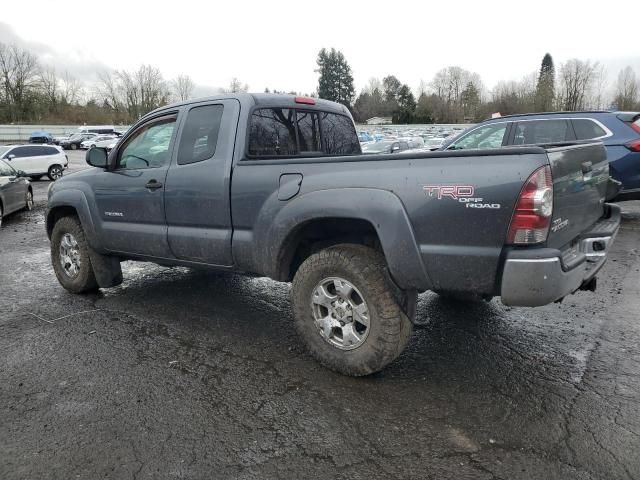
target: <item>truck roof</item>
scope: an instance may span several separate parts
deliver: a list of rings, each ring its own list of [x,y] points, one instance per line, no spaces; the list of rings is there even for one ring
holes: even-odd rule
[[[146,116],[167,110],[191,104],[212,101],[230,99],[235,99],[239,101],[241,105],[249,107],[256,106],[270,106],[311,109],[316,110],[328,111],[350,115],[349,110],[343,105],[335,102],[317,98],[285,94],[261,93],[232,93],[192,99],[186,101],[178,102],[161,107],[147,114]],[[300,102],[299,99],[305,99],[305,102]]]

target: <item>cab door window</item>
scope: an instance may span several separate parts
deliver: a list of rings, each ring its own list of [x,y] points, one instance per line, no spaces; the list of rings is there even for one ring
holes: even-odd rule
[[[170,116],[154,120],[142,126],[130,137],[126,141],[122,149],[119,151],[117,165],[117,169],[135,170],[162,167],[169,163],[170,155],[170,148],[172,141],[176,123],[176,116]]]
[[[499,148],[504,145],[509,123],[505,122],[501,122],[479,127],[453,143],[449,148],[453,150],[465,149]]]

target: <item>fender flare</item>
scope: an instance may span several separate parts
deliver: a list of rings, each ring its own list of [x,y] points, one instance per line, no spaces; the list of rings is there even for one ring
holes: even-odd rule
[[[54,218],[56,209],[64,207],[72,207],[77,213],[86,237],[91,247],[95,250],[99,252],[103,251],[102,244],[99,240],[86,196],[80,189],[65,189],[53,193],[49,199],[46,217],[46,228],[49,235],[53,228],[52,222]]]
[[[353,218],[367,221],[373,226],[378,236],[390,273],[397,285],[403,289],[423,291],[431,288],[431,282],[425,269],[410,221],[401,201],[394,193],[386,190],[362,188],[342,188],[336,189],[318,190],[295,197],[279,210],[273,219],[273,209],[266,209],[256,224],[254,232],[255,246],[254,257],[273,278],[277,278],[282,249],[287,247],[287,242],[299,227],[314,220],[326,218]]]

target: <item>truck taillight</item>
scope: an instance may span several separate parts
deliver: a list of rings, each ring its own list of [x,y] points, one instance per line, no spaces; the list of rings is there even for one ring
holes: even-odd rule
[[[640,152],[640,139],[626,143],[625,146],[630,150],[636,152]]]
[[[553,187],[551,171],[549,166],[544,166],[535,171],[527,180],[520,193],[511,222],[506,243],[518,245],[526,245],[544,242],[548,235],[553,207]]]

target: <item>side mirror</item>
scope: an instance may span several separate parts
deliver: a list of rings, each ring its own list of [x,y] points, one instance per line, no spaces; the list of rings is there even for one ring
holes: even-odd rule
[[[11,154],[7,156],[7,160],[11,161],[12,160],[16,157],[15,156],[14,154]]]
[[[20,177],[28,177],[27,173],[26,172],[22,170],[18,170],[17,172],[17,176]]]
[[[100,168],[107,168],[108,162],[108,154],[105,148],[95,147],[88,150],[85,158],[86,159],[86,163],[92,166]]]

